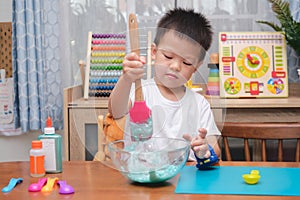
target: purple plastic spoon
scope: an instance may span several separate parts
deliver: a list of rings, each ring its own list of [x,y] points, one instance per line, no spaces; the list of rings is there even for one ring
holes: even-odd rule
[[[66,184],[66,181],[58,181],[57,183],[60,187],[59,193],[62,194],[70,194],[74,193],[74,190],[72,186]]]
[[[41,191],[42,187],[44,186],[47,181],[47,178],[42,178],[38,180],[38,183],[33,183],[29,185],[28,190],[30,192],[36,192]]]

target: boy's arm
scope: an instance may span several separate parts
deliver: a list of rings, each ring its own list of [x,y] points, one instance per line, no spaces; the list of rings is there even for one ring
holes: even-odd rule
[[[207,140],[208,144],[212,147],[216,155],[220,158],[221,154],[221,152],[219,142],[220,136],[218,135],[209,135],[211,136],[207,136]]]
[[[130,81],[126,81],[126,80],[123,75],[119,78],[119,79],[112,92],[109,98],[108,103],[108,112],[112,114],[113,118],[117,119],[122,117],[128,113],[129,107],[131,104],[129,100],[130,91],[132,83]]]

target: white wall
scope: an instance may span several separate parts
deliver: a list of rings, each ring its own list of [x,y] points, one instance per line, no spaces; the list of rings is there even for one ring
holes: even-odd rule
[[[29,160],[29,151],[31,147],[31,141],[37,139],[38,135],[41,134],[41,131],[36,131],[34,132],[26,133],[19,136],[0,136],[0,162],[11,161],[20,161]],[[12,1],[10,0],[0,0],[0,22],[11,22],[12,20]]]
[[[12,0],[1,0],[0,3],[0,22],[11,22],[12,20]]]
[[[25,161],[29,160],[29,151],[31,147],[31,142],[32,140],[36,140],[39,134],[41,134],[41,131],[34,131],[36,132],[31,132],[27,133],[17,136],[0,136],[0,153],[1,151],[0,158],[0,162],[13,161]]]

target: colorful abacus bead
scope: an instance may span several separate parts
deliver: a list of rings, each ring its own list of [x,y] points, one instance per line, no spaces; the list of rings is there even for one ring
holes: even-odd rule
[[[89,89],[90,91],[89,96],[100,97],[109,97],[111,91],[114,87],[119,78],[122,74],[122,64],[126,49],[126,34],[92,34],[92,38],[91,42],[92,46],[91,49],[90,70],[90,84]]]
[[[92,38],[125,38],[126,36],[126,34],[92,34]]]

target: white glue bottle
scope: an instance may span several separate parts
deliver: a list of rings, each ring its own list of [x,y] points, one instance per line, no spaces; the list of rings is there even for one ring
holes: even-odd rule
[[[43,147],[45,154],[45,169],[46,173],[58,173],[62,172],[62,139],[61,135],[55,134],[55,130],[52,126],[52,121],[50,117],[48,117],[46,121],[46,126],[44,129],[44,134],[38,136],[38,139],[43,142]]]

